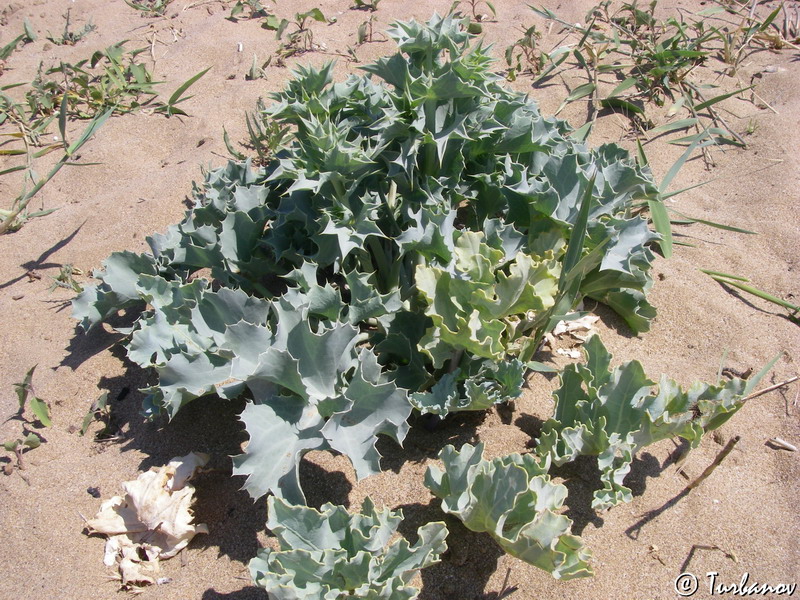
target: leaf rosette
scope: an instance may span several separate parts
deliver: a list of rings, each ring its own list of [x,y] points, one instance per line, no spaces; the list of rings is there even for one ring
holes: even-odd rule
[[[744,405],[744,399],[755,387],[772,364],[747,381],[735,378],[717,386],[696,381],[685,391],[673,380],[662,376],[656,393],[652,392],[656,383],[647,378],[641,363],[633,360],[611,370],[611,355],[595,334],[583,346],[587,362],[567,365],[560,376],[560,386],[554,393],[556,404],[554,417],[544,423],[536,448],[537,454],[559,466],[583,455],[597,456],[603,487],[595,492],[592,507],[596,509],[605,509],[632,499],[631,490],[623,485],[636,452],[645,446],[671,437],[681,437],[689,441],[692,449],[699,444],[704,433],[720,427]]]
[[[411,406],[441,415],[460,410],[479,410],[518,396],[526,364],[544,333],[586,296],[608,303],[637,331],[645,331],[655,312],[644,297],[651,284],[649,244],[657,239],[639,212],[646,200],[659,201],[649,168],[638,166],[623,150],[609,144],[593,150],[571,139],[566,123],[542,116],[533,100],[502,87],[485,46],[472,44],[462,19],[435,17],[427,23],[398,23],[390,31],[400,50],[363,68],[366,73],[334,84],[331,65],[302,69],[258,116],[294,133],[257,170],[246,160],[211,171],[194,191],[194,206],[178,224],[148,238],[150,253],[114,252],[95,275],[100,281],[74,299],[74,315],[86,330],[124,310],[136,319],[126,332],[129,358],[159,375],[146,400],[147,412],[173,415],[194,398],[213,392],[224,399],[245,395],[249,402],[243,417],[251,439],[244,455],[236,459],[237,472],[248,476],[247,488],[256,496],[270,491],[301,500],[295,465],[310,449],[332,449],[349,454],[360,477],[380,469],[374,436],[387,434],[402,442]],[[287,440],[273,464],[270,438]]]
[[[592,553],[585,548],[581,539],[570,533],[572,520],[558,513],[567,495],[566,487],[552,482],[548,474],[549,462],[530,454],[513,454],[488,461],[482,458],[483,444],[473,446],[466,444],[457,452],[453,446],[446,446],[440,454],[445,471],[429,466],[425,476],[425,484],[442,502],[442,509],[456,516],[472,531],[488,533],[509,554],[551,573],[555,578],[568,579],[592,576],[593,572],[589,562]]]
[[[419,570],[438,562],[446,548],[447,528],[443,522],[429,523],[417,529],[418,540],[413,546],[404,539],[392,539],[402,518],[401,511],[376,510],[369,498],[365,500],[360,513],[350,515],[343,506],[323,505],[320,511],[304,506],[293,506],[275,497],[270,497],[268,526],[278,539],[279,549],[262,549],[249,565],[254,582],[276,600],[306,600],[350,598],[397,600],[411,600],[417,597],[419,590],[407,584]]]

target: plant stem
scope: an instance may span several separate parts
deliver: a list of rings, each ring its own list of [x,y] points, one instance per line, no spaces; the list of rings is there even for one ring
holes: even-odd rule
[[[725,447],[721,450],[712,462],[703,472],[700,476],[686,486],[685,491],[689,491],[700,485],[731,452],[736,444],[741,440],[740,436],[735,436],[729,440]]]

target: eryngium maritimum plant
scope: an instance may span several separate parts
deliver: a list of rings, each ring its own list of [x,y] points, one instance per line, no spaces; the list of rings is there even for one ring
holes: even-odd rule
[[[603,487],[595,491],[592,504],[594,509],[606,509],[632,499],[631,490],[622,484],[630,469],[635,453],[645,446],[664,439],[681,437],[689,441],[691,449],[697,447],[705,433],[721,427],[743,406],[745,399],[755,388],[777,359],[773,359],[763,370],[747,380],[736,378],[715,384],[695,382],[685,391],[673,380],[662,374],[658,386],[645,375],[642,364],[638,361],[629,361],[611,370],[612,356],[595,334],[584,344],[585,362],[567,365],[560,375],[560,386],[554,393],[556,404],[554,417],[544,423],[535,452],[558,467],[582,455],[597,456]]]
[[[408,584],[418,570],[439,562],[440,556],[446,549],[447,528],[443,522],[428,523],[417,530],[418,541],[412,546],[404,538],[392,539],[402,519],[402,512],[377,511],[369,498],[364,501],[361,513],[350,515],[344,507],[325,503],[320,511],[304,506],[293,506],[270,496],[268,527],[279,539],[280,550],[262,549],[249,565],[254,582],[265,589],[273,600],[338,600],[345,597],[375,600],[413,600],[420,592]]]
[[[593,572],[589,563],[591,553],[580,538],[570,533],[572,521],[559,512],[567,495],[566,486],[552,482],[547,472],[551,462],[530,454],[512,454],[489,461],[482,459],[483,443],[476,446],[465,444],[459,452],[452,446],[445,447],[440,454],[445,471],[429,466],[425,476],[425,484],[442,502],[442,509],[456,516],[472,531],[489,533],[503,550],[516,557],[545,570],[561,580],[592,576]]]
[[[334,449],[349,455],[360,478],[380,469],[375,436],[386,433],[402,443],[412,405],[432,413],[482,409],[520,394],[525,366],[543,333],[585,296],[610,304],[635,331],[644,331],[655,312],[644,297],[651,284],[649,243],[657,238],[637,212],[643,200],[659,200],[650,173],[613,144],[592,150],[570,138],[566,123],[543,117],[533,101],[502,86],[484,46],[473,45],[461,20],[435,17],[428,23],[398,23],[389,31],[400,51],[363,68],[368,74],[332,84],[330,67],[300,68],[263,116],[295,131],[293,139],[256,171],[247,163],[232,163],[208,174],[183,222],[149,238],[150,254],[114,253],[96,275],[101,283],[89,287],[74,301],[74,314],[86,330],[126,307],[138,315],[127,343],[130,359],[158,374],[158,383],[149,389],[148,410],[173,414],[194,398],[213,392],[223,399],[245,395],[249,403],[242,416],[251,441],[234,465],[254,497],[270,492],[296,502],[304,500],[297,478],[298,461],[310,450]]]

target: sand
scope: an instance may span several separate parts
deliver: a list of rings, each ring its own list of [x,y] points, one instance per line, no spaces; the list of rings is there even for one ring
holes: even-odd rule
[[[0,440],[10,440],[22,430],[12,386],[35,364],[35,392],[51,405],[53,427],[38,431],[47,443],[25,455],[25,471],[0,476],[0,598],[102,599],[120,596],[113,569],[103,566],[103,538],[84,535],[82,516],[93,516],[101,503],[90,487],[107,499],[141,471],[193,450],[212,454],[211,470],[197,478],[196,516],[211,532],[197,537],[182,557],[162,563],[170,584],[143,589],[141,598],[256,599],[267,595],[251,585],[245,564],[267,540],[265,500],[253,502],[230,475],[230,458],[246,438],[235,418],[244,405],[207,398],[193,402],[173,420],[143,421],[140,389],[155,377],[131,364],[110,327],[82,335],[70,315],[70,290],[49,287],[63,265],[71,264],[89,274],[114,250],[145,251],[144,237],[178,221],[201,169],[224,164],[228,156],[221,136],[224,126],[234,142],[245,138],[245,111],[253,110],[257,98],[282,87],[290,69],[268,65],[266,79],[244,80],[254,53],[263,61],[276,49],[275,36],[252,21],[229,22],[224,2],[173,1],[163,18],[146,18],[119,0],[4,2],[0,46],[17,36],[26,17],[40,37],[8,57],[0,86],[32,80],[38,65],[77,60],[125,38],[130,47],[147,47],[148,62],[165,96],[201,68],[213,67],[191,90],[195,97],[181,105],[190,116],[168,118],[144,111],[110,119],[79,154],[94,166],[64,168],[39,194],[31,206],[60,209],[0,238],[0,420]],[[380,506],[403,509],[407,519],[401,531],[407,534],[426,521],[445,519],[451,531],[450,550],[441,563],[421,574],[422,599],[499,599],[505,581],[515,600],[554,598],[675,598],[674,581],[683,571],[696,574],[701,588],[694,597],[709,597],[707,572],[719,572],[718,583],[737,583],[746,572],[753,583],[798,583],[800,568],[799,522],[797,506],[800,454],[770,447],[766,440],[776,436],[799,445],[798,383],[752,400],[714,436],[707,436],[682,467],[690,478],[699,475],[732,436],[742,437],[732,453],[698,489],[675,503],[687,481],[671,463],[680,444],[667,440],[641,451],[626,482],[634,491],[634,502],[597,514],[589,506],[597,472],[589,459],[557,472],[570,491],[567,514],[594,553],[595,578],[565,583],[500,551],[487,535],[471,533],[442,511],[421,480],[443,444],[483,441],[489,457],[527,449],[552,409],[553,379],[538,375],[512,409],[453,417],[434,434],[414,426],[403,451],[390,441],[380,442],[385,473],[357,482],[347,458],[318,452],[308,455],[300,472],[311,505],[332,501],[356,508],[367,494]],[[731,369],[759,368],[778,353],[782,355],[763,385],[784,381],[797,373],[800,331],[777,306],[723,287],[698,270],[704,268],[739,274],[790,302],[798,303],[800,146],[797,51],[748,52],[735,77],[724,76],[718,60],[692,74],[693,80],[730,90],[756,83],[757,99],[726,99],[722,115],[749,147],[713,152],[714,167],[695,157],[682,168],[671,189],[706,183],[671,199],[672,206],[693,216],[758,231],[752,236],[703,226],[680,227],[674,257],[655,262],[656,283],[649,297],[659,312],[650,332],[636,337],[606,307],[587,306],[601,316],[600,331],[616,362],[639,359],[652,379],[665,372],[685,385],[696,379],[714,380],[722,358]],[[336,78],[358,68],[346,55],[367,12],[349,10],[348,0],[297,1],[274,8],[281,17],[316,5],[337,24],[313,24],[315,42],[323,48],[289,61],[289,66],[337,59]],[[520,1],[496,0],[497,19],[483,26],[498,55],[529,25],[547,26]],[[376,33],[395,20],[447,12],[450,2],[384,0],[374,15]],[[117,438],[102,442],[76,432],[93,399],[108,390]],[[520,77],[513,86],[530,92],[547,115],[553,113],[581,75],[574,70],[533,89],[530,77]],[[613,141],[633,149],[628,119],[612,114],[600,116],[589,142]],[[48,31],[59,34],[67,7],[77,28],[91,20],[98,29],[74,46],[55,46],[44,38]],[[664,175],[683,150],[660,137],[644,145],[658,180]],[[660,16],[695,13],[711,4],[696,0],[659,5]],[[544,2],[572,22],[581,21],[592,4]],[[392,42],[376,42],[355,50],[362,63],[393,50]],[[18,190],[18,179],[0,177],[0,197],[5,208]],[[586,104],[574,103],[560,115],[578,126],[586,117]],[[560,39],[556,28],[543,42],[546,48]],[[69,123],[72,139],[85,124]],[[17,163],[4,156],[0,170]],[[775,3],[759,4],[763,16]]]

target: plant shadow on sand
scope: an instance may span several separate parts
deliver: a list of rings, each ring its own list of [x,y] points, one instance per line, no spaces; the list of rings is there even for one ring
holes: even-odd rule
[[[103,325],[95,326],[85,333],[76,323],[75,332],[65,350],[65,354],[57,368],[68,367],[72,370],[76,370],[88,359],[112,347],[125,339],[124,335],[108,329],[132,326],[139,313],[135,309],[121,310],[121,314],[110,317],[105,321],[111,327],[107,328]],[[120,346],[111,351],[119,360],[125,360],[125,350]],[[129,367],[134,363],[127,362]]]
[[[223,400],[212,394],[189,402],[170,422],[164,414],[148,421],[140,414],[144,395],[139,389],[148,386],[153,375],[127,360],[122,346],[116,346],[110,351],[127,366],[124,376],[100,379],[99,387],[109,392],[110,416],[108,422],[108,438],[97,442],[101,451],[116,443],[121,451],[137,450],[146,454],[138,468],[142,471],[165,464],[174,457],[185,455],[193,451],[211,454],[210,463],[192,480],[197,492],[193,506],[195,521],[209,525],[209,533],[194,538],[189,547],[197,550],[216,549],[218,556],[226,556],[245,565],[254,557],[261,546],[257,536],[266,531],[267,518],[266,497],[255,500],[242,488],[245,478],[233,476],[230,456],[240,455],[242,443],[248,439],[243,425],[238,418],[245,405],[244,400]],[[349,505],[348,498],[352,485],[341,471],[329,472],[310,461],[302,460],[300,467],[301,486],[307,492],[307,505],[318,508],[326,502]],[[208,590],[202,598],[266,598],[260,589],[251,586],[227,595]]]
[[[468,411],[449,415],[443,419],[430,415],[419,415],[413,412],[409,420],[411,426],[402,447],[386,436],[379,436],[376,447],[382,456],[381,466],[384,471],[390,470],[398,474],[405,462],[420,463],[437,458],[442,448],[449,444],[459,448],[466,443],[476,444],[478,440],[477,429],[489,415],[488,411]]]
[[[268,595],[266,590],[253,586],[248,586],[234,592],[226,593],[217,592],[214,588],[205,591],[201,597],[201,600],[268,600]]]
[[[497,562],[504,553],[496,543],[485,533],[476,533],[469,530],[456,518],[442,513],[439,499],[433,499],[426,505],[419,503],[407,504],[399,507],[403,512],[404,519],[397,530],[412,544],[418,540],[417,529],[428,522],[444,521],[449,531],[447,539],[448,550],[441,556],[441,562],[421,571],[422,591],[418,597],[421,600],[483,599],[491,596],[484,596],[482,592],[491,576],[497,568]]]
[[[19,266],[24,270],[22,274],[18,276],[0,284],[0,289],[4,289],[24,279],[28,273],[38,270],[63,267],[62,263],[56,262],[48,262],[49,258],[70,243],[77,235],[84,225],[82,224],[70,234],[54,244],[49,248],[41,253],[39,257],[33,260],[27,261]]]

